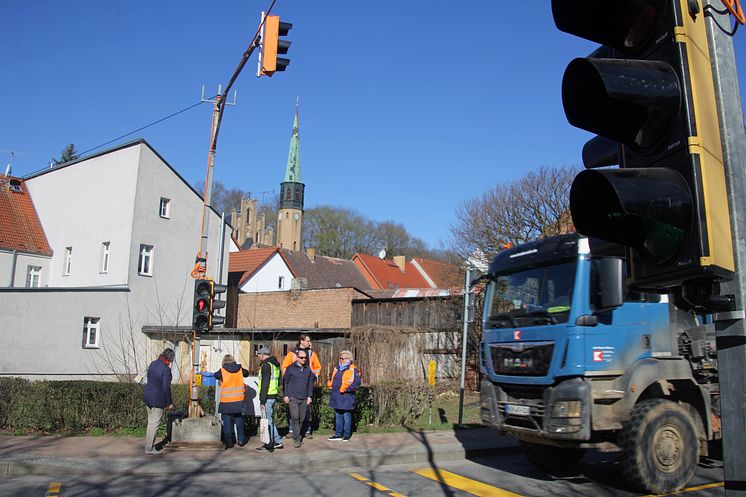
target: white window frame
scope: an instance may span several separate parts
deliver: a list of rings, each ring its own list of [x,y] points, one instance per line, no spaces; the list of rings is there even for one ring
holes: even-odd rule
[[[73,247],[65,247],[65,256],[63,270],[63,276],[69,276],[71,272],[72,252]]]
[[[28,265],[27,270],[26,287],[33,288],[40,287],[40,284],[42,267],[38,266]]]
[[[160,204],[159,213],[160,217],[166,219],[170,219],[170,206],[171,200],[162,196],[160,199]]]
[[[101,252],[101,256],[100,273],[104,274],[109,272],[110,252],[110,242],[102,242]]]
[[[92,348],[99,348],[100,338],[100,317],[89,317],[84,317],[83,330],[83,348],[91,349]]]
[[[138,261],[138,274],[144,276],[152,276],[153,274],[154,251],[154,247],[150,245],[144,244],[140,244],[140,247]]]

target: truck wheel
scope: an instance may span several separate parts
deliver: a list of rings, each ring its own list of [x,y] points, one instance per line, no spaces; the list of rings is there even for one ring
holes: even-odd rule
[[[695,424],[688,412],[676,403],[662,399],[652,399],[639,402],[632,411],[631,418],[622,431],[619,438],[619,446],[623,449],[622,462],[623,474],[633,487],[641,491],[659,494],[676,492],[685,486],[694,474],[698,460],[698,446]]]
[[[566,469],[571,467],[578,463],[585,453],[585,449],[575,448],[558,447],[525,442],[521,442],[520,445],[524,456],[534,465],[545,470],[557,470]]]

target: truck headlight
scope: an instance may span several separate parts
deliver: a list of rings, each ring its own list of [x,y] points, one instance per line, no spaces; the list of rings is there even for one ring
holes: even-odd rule
[[[582,414],[582,404],[580,400],[562,400],[554,403],[552,407],[551,416],[553,418],[579,418]]]

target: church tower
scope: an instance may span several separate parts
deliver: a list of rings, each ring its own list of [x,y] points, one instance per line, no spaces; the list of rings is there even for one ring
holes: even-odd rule
[[[296,111],[284,181],[280,185],[280,196],[277,226],[277,247],[298,251],[302,251],[302,234],[304,195],[305,185],[301,182],[299,144],[298,103],[296,103]]]

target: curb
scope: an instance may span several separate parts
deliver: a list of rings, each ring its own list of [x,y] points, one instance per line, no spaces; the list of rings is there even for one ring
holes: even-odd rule
[[[176,459],[147,457],[90,460],[79,458],[43,457],[26,456],[13,459],[0,460],[0,477],[36,475],[131,475],[194,474],[210,472],[225,473],[275,470],[288,471],[356,467],[379,467],[388,465],[441,462],[488,456],[501,452],[515,450],[518,444],[504,444],[466,449],[460,443],[442,444],[430,450],[422,446],[410,446],[395,448],[363,450],[353,450],[341,452],[328,450],[312,453],[255,456],[232,459],[226,465],[226,460]]]

